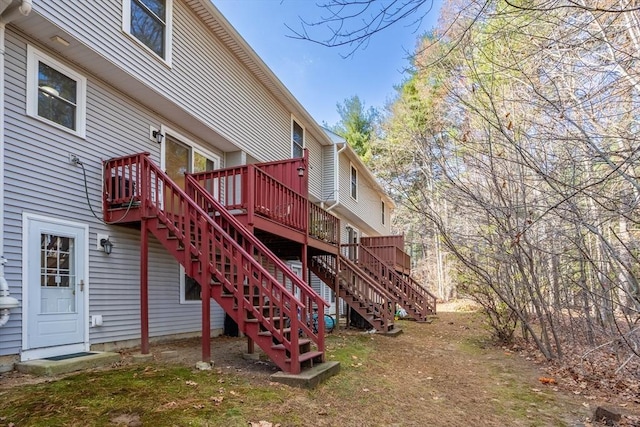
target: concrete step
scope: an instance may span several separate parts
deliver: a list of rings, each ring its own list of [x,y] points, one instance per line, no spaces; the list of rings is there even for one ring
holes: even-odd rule
[[[107,352],[87,352],[90,354],[75,357],[65,358],[58,360],[44,359],[40,359],[17,363],[15,367],[20,372],[38,376],[50,376],[94,368],[111,366],[112,364],[120,361],[121,357],[119,353]]]
[[[339,362],[332,361],[315,364],[313,367],[305,369],[299,374],[292,374],[281,371],[275,373],[270,376],[271,381],[277,382],[300,388],[314,388],[320,383],[333,375],[337,375],[340,370],[340,366]]]

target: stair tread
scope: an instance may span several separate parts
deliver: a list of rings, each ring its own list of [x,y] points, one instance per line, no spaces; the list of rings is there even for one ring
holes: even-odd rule
[[[264,336],[268,337],[273,335],[271,331],[262,331],[257,334],[260,336]],[[284,328],[281,332],[284,334],[290,333],[291,332],[291,328]]]
[[[298,362],[303,362],[323,355],[323,351],[308,351],[310,352],[301,353],[298,358]],[[287,358],[285,361],[290,363],[291,362],[291,358]]]
[[[284,350],[286,349],[284,345],[285,344],[275,344],[271,346],[272,349],[277,350]],[[300,346],[305,345],[311,343],[311,340],[309,339],[301,339],[298,341],[298,345]]]
[[[258,319],[256,318],[251,318],[249,319],[245,318],[245,323],[258,323]],[[264,318],[267,319],[269,319],[273,321],[279,321],[287,318],[277,317]]]

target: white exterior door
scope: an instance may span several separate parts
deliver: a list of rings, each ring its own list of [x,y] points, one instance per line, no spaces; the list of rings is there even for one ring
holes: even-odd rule
[[[87,327],[88,323],[87,310],[88,294],[87,281],[88,231],[86,226],[34,216],[25,215],[23,275],[24,280],[23,299],[25,303],[23,345],[22,360],[55,356],[89,350]]]

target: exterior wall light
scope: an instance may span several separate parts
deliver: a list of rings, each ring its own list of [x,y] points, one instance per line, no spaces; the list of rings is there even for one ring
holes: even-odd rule
[[[111,254],[113,248],[113,244],[109,239],[108,237],[100,240],[100,245],[103,249],[104,251],[107,255]]]
[[[301,165],[297,168],[298,174],[299,177],[303,177],[304,176],[305,168],[305,167]]]
[[[152,133],[152,135],[155,139],[158,144],[162,143],[164,136],[159,130],[154,130]]]

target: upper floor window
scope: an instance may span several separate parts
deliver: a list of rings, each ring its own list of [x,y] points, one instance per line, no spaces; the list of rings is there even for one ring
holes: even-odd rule
[[[171,20],[172,0],[124,0],[124,9],[123,24],[124,30],[165,61],[170,62],[171,46]]]
[[[385,202],[383,201],[381,201],[381,222],[384,226],[385,222],[386,210]]]
[[[350,181],[350,187],[351,197],[357,200],[358,180],[358,176],[357,169],[352,165],[351,164]]]
[[[303,157],[304,141],[304,128],[294,120],[292,120],[292,158],[298,158]]]
[[[83,137],[85,136],[86,96],[86,78],[52,58],[29,45],[27,51],[27,114],[45,121],[55,126]]]

